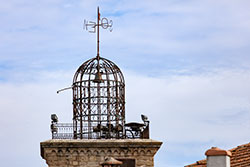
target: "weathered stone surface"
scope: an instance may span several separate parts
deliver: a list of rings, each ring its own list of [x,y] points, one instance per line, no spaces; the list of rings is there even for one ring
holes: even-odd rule
[[[134,139],[114,140],[116,139],[102,140],[95,139],[87,140],[66,140],[54,139],[40,143],[41,149],[41,155],[46,161],[49,167],[101,167],[100,163],[104,161],[105,157],[113,157],[117,159],[135,159],[136,167],[142,167],[140,166],[149,167],[154,167],[154,156],[160,147],[162,142],[157,141],[149,139]]]

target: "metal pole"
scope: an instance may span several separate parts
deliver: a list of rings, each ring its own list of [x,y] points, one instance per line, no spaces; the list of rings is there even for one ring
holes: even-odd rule
[[[99,57],[100,59],[99,52],[99,29],[100,23],[99,25],[100,17],[99,8],[98,6],[97,13],[97,55],[98,61],[99,63]]]

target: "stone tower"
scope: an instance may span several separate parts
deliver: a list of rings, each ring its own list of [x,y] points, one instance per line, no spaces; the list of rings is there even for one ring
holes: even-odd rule
[[[83,63],[77,70],[73,78],[73,83],[71,87],[73,92],[73,123],[59,123],[56,114],[51,114],[51,127],[52,139],[40,143],[41,149],[41,155],[46,161],[49,167],[100,167],[113,162],[117,162],[122,167],[154,167],[154,155],[160,147],[162,142],[156,141],[149,138],[149,119],[144,115],[142,115],[142,123],[134,122],[126,123],[125,118],[125,81],[122,73],[118,66],[111,61],[99,56],[99,27],[112,29],[112,21],[105,18],[101,18],[98,7],[97,16],[97,22],[85,22],[86,29],[91,27],[95,33],[97,29],[97,56]],[[103,163],[107,158],[113,160],[107,163]]]

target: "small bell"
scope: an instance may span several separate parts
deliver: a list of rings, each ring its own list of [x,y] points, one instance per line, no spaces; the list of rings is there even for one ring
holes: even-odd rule
[[[95,75],[95,79],[92,81],[95,83],[103,83],[104,82],[102,78],[102,72],[97,71],[97,73]]]

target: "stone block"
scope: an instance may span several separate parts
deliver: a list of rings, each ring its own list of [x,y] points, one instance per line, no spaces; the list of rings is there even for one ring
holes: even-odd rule
[[[103,140],[99,139],[81,140],[64,140],[54,139],[40,143],[41,149],[41,155],[46,161],[49,167],[87,167],[101,167],[100,163],[103,162],[106,157],[113,157],[122,160],[131,159],[135,160],[135,167],[142,167],[140,166],[149,167],[154,167],[154,156],[157,151],[161,146],[162,142],[157,141],[150,139],[122,139],[118,140],[114,139]]]

